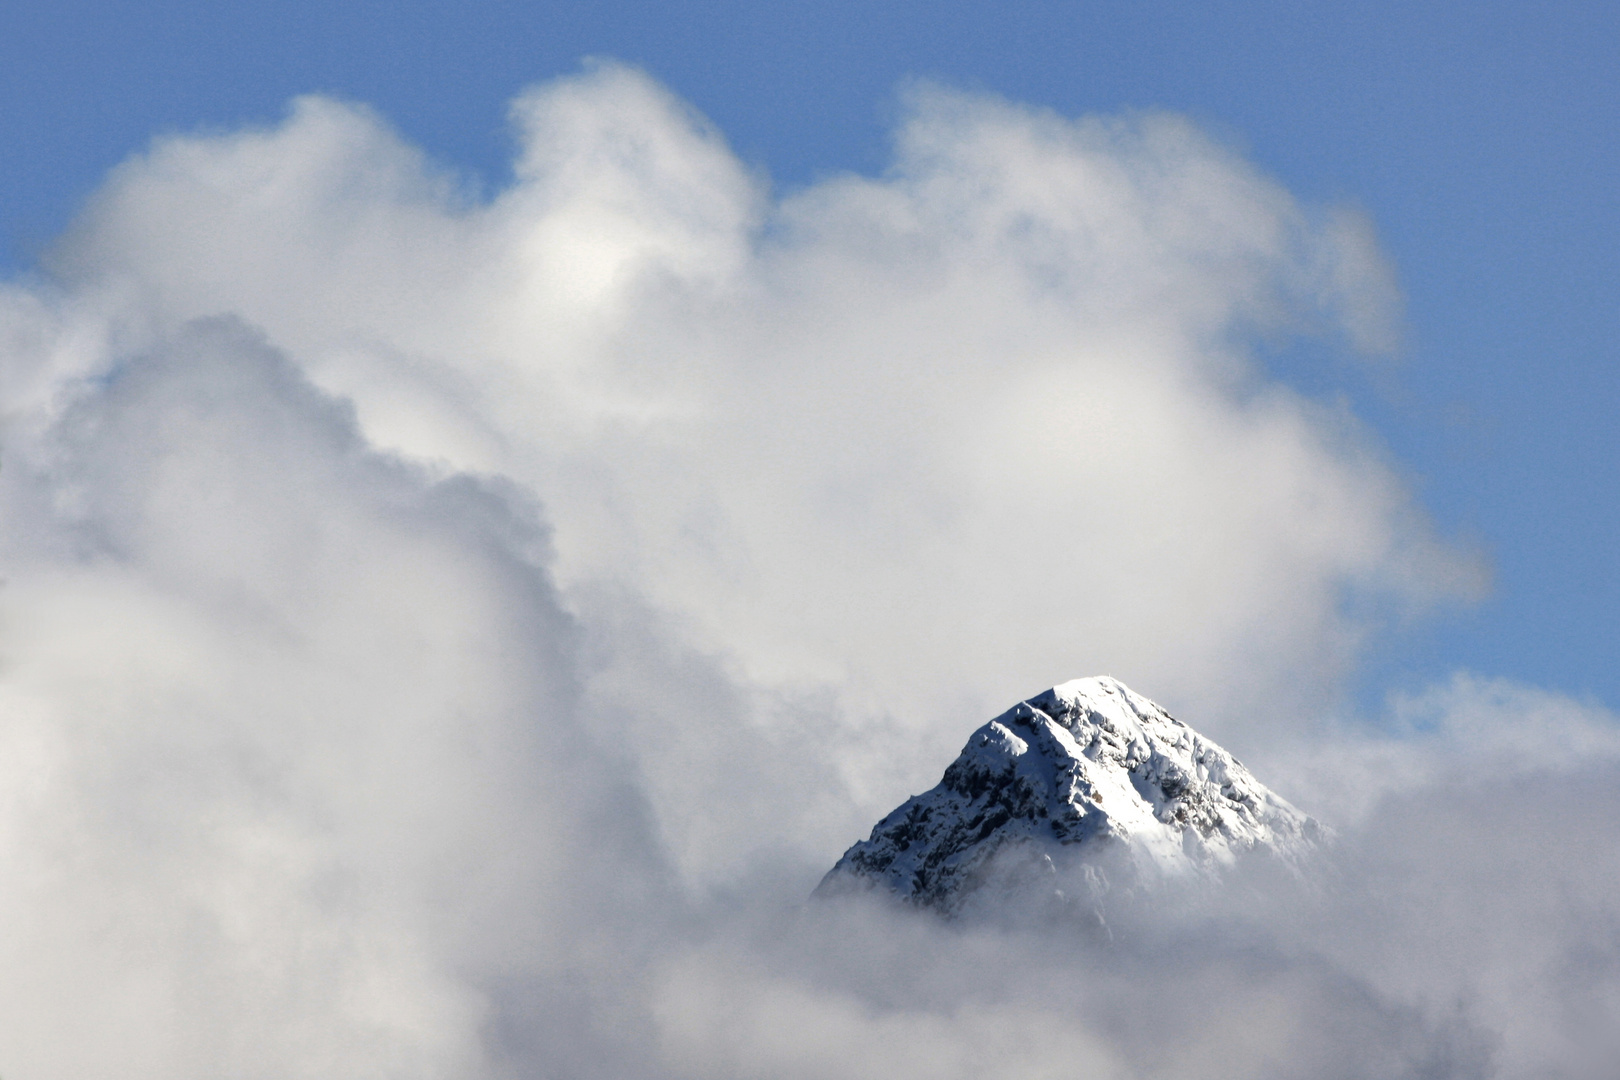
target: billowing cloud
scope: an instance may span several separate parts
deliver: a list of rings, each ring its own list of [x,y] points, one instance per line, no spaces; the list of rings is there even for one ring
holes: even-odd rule
[[[455,968],[555,970],[577,928],[557,916],[589,878],[608,909],[654,869],[634,788],[585,747],[574,631],[542,568],[545,534],[505,496],[465,477],[435,481],[365,448],[344,405],[318,393],[258,337],[227,319],[191,324],[155,354],[133,356],[61,411],[48,436],[10,464],[6,516],[37,531],[11,530],[6,587],[5,759],[7,764],[5,959],[6,1008],[15,1023],[7,1068],[26,1075],[476,1075],[484,1006],[461,982]]]
[[[1378,739],[1320,724],[1378,611],[1416,611],[1478,589],[1475,561],[1435,539],[1395,469],[1352,416],[1279,386],[1252,359],[1256,340],[1308,332],[1387,349],[1399,319],[1392,279],[1363,220],[1307,207],[1172,115],[1077,121],[931,86],[911,89],[890,170],[774,195],[692,111],[638,72],[602,64],[518,99],[513,183],[482,201],[356,106],[307,97],[273,129],[166,139],[116,170],[35,280],[0,293],[0,574],[1,907],[0,1072],[22,1076],[1224,1076],[1579,1075],[1603,1053],[1577,1010],[1613,1010],[1612,905],[1596,885],[1617,866],[1590,827],[1615,789],[1613,718],[1550,695],[1468,679],[1398,709],[1411,730]],[[1341,825],[1330,883],[1252,884],[1189,914],[1168,899],[1108,940],[1085,928],[952,928],[859,905],[800,907],[819,870],[903,796],[930,784],[970,728],[1020,694],[1102,670],[1170,702],[1202,728],[1273,751],[1286,793]],[[1433,898],[1462,907],[1477,888],[1497,898],[1435,936]],[[1511,948],[1473,948],[1473,937],[1522,920],[1540,928]],[[1501,791],[1518,792],[1511,827],[1486,827]]]

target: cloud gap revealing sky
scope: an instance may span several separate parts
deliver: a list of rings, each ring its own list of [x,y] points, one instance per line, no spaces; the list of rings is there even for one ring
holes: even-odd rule
[[[1470,1077],[1607,1076],[1620,1052],[1620,860],[1607,833],[1620,799],[1620,727],[1610,709],[1606,430],[1573,411],[1563,434],[1533,441],[1496,412],[1532,378],[1524,355],[1474,350],[1467,305],[1434,300],[1445,267],[1404,228],[1415,212],[1376,179],[1403,166],[1377,126],[1361,151],[1278,151],[1291,108],[1199,55],[1153,90],[1102,64],[1089,101],[1051,72],[1014,74],[1007,35],[970,47],[972,16],[939,14],[957,49],[901,47],[861,105],[887,133],[840,142],[805,118],[828,71],[877,78],[872,42],[923,40],[885,18],[843,48],[809,15],[798,29],[824,59],[780,104],[781,144],[764,136],[737,59],[758,29],[650,43],[602,34],[628,60],[566,58],[505,75],[507,162],[442,135],[447,121],[500,123],[484,88],[401,101],[377,67],[449,14],[425,5],[419,27],[379,29],[346,68],[312,49],[294,86],[190,63],[118,137],[57,121],[86,159],[55,158],[71,207],[24,197],[13,223],[48,232],[0,286],[0,624],[0,1068],[5,1077]],[[1240,863],[1220,889],[1114,890],[1106,927],[1032,918],[945,921],[863,898],[805,903],[838,854],[908,796],[932,786],[978,724],[1055,682],[1105,672],[1170,707],[1332,832],[1319,858],[1290,875]],[[1543,343],[1544,387],[1522,400],[1541,424],[1587,376],[1594,317]],[[1117,11],[1104,24],[1143,55],[1190,47]],[[208,15],[181,36],[237,30],[275,56],[284,29]],[[1528,641],[1548,605],[1581,574],[1588,586],[1551,641]],[[1278,13],[1285,42],[1322,51],[1323,25]],[[186,103],[192,82],[238,95],[228,116]],[[174,47],[138,33],[110,71]],[[1232,16],[1232,55],[1256,61],[1255,28]],[[1499,511],[1525,483],[1550,489],[1514,518]],[[706,47],[732,77],[685,78]],[[1479,56],[1503,46],[1506,23],[1464,43]],[[39,13],[29,32],[60,43],[68,23]],[[1444,27],[1405,20],[1390,30],[1417,44]],[[1327,118],[1336,78],[1304,81]],[[560,41],[591,35],[559,5]],[[361,17],[340,6],[315,41]],[[425,72],[470,43],[422,53]],[[37,118],[56,107],[10,88]]]

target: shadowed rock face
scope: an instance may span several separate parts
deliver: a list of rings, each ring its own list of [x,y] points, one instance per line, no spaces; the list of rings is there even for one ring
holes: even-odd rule
[[[1022,702],[977,730],[936,787],[908,800],[877,824],[869,839],[852,845],[817,888],[818,896],[885,887],[909,902],[950,914],[988,886],[1014,890],[1104,858],[1139,875],[1185,876],[1216,873],[1246,851],[1268,852],[1291,861],[1316,845],[1318,825],[1262,785],[1229,753],[1114,679],[1099,677],[1070,681]]]

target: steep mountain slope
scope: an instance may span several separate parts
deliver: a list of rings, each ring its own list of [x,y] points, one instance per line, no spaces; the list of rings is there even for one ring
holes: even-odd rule
[[[1022,702],[977,730],[937,787],[908,800],[877,824],[869,839],[853,844],[818,886],[819,896],[884,886],[911,903],[951,913],[989,884],[1005,890],[1080,870],[1094,883],[1104,864],[1138,877],[1214,874],[1246,852],[1268,853],[1292,861],[1314,847],[1321,833],[1316,823],[1262,785],[1231,754],[1111,677],[1070,681]]]

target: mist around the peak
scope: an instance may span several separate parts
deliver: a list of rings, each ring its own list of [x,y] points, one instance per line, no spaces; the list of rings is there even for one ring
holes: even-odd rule
[[[1076,120],[933,86],[909,90],[890,170],[777,194],[702,119],[640,73],[605,64],[518,98],[515,183],[484,203],[359,106],[306,97],[274,128],[162,140],[115,171],[35,277],[0,288],[0,1069],[7,1078],[397,1077],[1602,1076],[1620,1003],[1619,859],[1604,833],[1620,789],[1614,717],[1552,694],[1469,676],[1396,705],[1378,727],[1326,720],[1380,615],[1412,616],[1478,592],[1478,559],[1437,536],[1378,441],[1342,408],[1303,398],[1256,365],[1255,342],[1308,333],[1348,350],[1386,348],[1399,321],[1392,280],[1365,221],[1305,205],[1179,117]],[[873,899],[806,903],[820,875],[887,810],[931,784],[980,722],[1053,682],[1108,671],[1242,755],[1262,781],[1338,830],[1331,853],[1299,878],[1245,877],[1194,904],[1171,891],[1110,908],[1107,931],[1063,920],[946,922]]]

